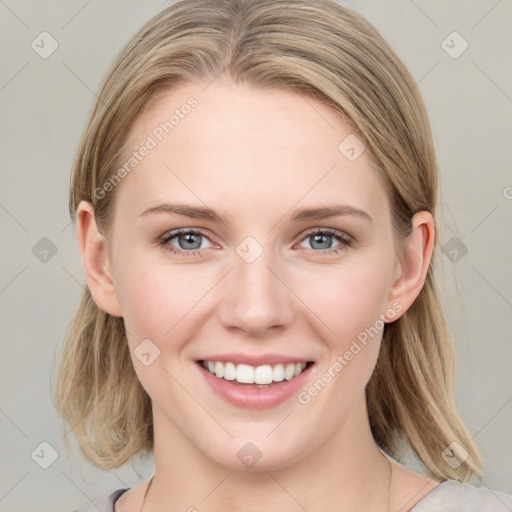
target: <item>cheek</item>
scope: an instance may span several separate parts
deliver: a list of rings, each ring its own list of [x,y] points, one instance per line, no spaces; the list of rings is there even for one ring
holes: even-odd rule
[[[310,279],[303,281],[304,290],[310,290],[308,297],[311,302],[311,308],[319,319],[315,323],[322,326],[325,354],[309,387],[302,389],[298,397],[299,403],[318,411],[329,411],[325,426],[334,432],[341,422],[347,415],[354,402],[363,392],[373,372],[378,357],[384,324],[384,318],[389,281],[384,266],[376,262],[372,265],[352,266],[334,270],[328,275],[320,272],[314,281]]]
[[[315,272],[303,272],[298,287],[298,294],[311,312],[311,318],[316,318],[316,324],[321,325],[325,340],[329,340],[332,347],[340,350],[365,329],[373,326],[385,310],[389,288],[389,275],[386,263],[376,258],[367,257],[341,264],[337,267],[325,268]]]
[[[157,257],[142,252],[126,259],[118,266],[118,283],[116,287],[127,329],[138,336],[147,337],[156,341],[171,338],[176,329],[182,330],[188,322],[181,322],[187,315],[191,314],[207,290],[209,281],[204,269],[200,269],[198,265],[185,265],[167,264],[161,254]],[[200,274],[202,279],[197,279]]]
[[[166,370],[173,372],[175,368],[173,359],[180,354],[187,341],[193,337],[197,316],[201,311],[202,299],[211,287],[210,279],[205,271],[194,265],[171,265],[160,259],[149,257],[142,252],[138,255],[132,255],[117,266],[116,281],[116,288],[121,306],[134,368],[141,383],[153,400],[158,401],[169,393],[175,394],[178,390]],[[150,353],[145,360],[141,354]]]

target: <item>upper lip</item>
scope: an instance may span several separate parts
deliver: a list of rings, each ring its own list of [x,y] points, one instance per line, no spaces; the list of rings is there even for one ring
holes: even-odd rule
[[[253,355],[238,353],[233,353],[229,354],[219,354],[206,356],[197,361],[204,361],[204,360],[213,362],[217,361],[222,362],[231,362],[235,364],[246,364],[251,366],[272,365],[290,363],[305,363],[312,362],[312,360],[295,356],[290,356],[279,354],[269,354]]]

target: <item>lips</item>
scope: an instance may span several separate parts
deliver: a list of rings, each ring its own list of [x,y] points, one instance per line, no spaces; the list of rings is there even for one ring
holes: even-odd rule
[[[238,407],[256,409],[267,409],[278,405],[296,394],[309,378],[315,365],[311,360],[283,355],[271,355],[253,356],[238,354],[224,354],[220,355],[211,355],[196,361],[198,370],[207,387],[226,402]]]

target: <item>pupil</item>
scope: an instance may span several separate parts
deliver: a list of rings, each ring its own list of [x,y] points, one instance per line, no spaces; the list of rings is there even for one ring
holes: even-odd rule
[[[314,244],[315,243],[319,242],[321,246],[322,244],[321,239],[323,238],[325,239],[329,237],[330,237],[330,235],[320,234],[315,234],[317,235],[313,235],[314,240]],[[328,243],[324,241],[324,245],[323,247],[315,247],[317,248],[324,249],[328,248],[329,244]],[[326,243],[327,245],[326,247],[325,245]]]
[[[185,238],[185,244],[194,244],[194,240],[200,238],[197,235],[189,233],[190,234],[183,235],[183,238]],[[200,242],[198,247],[188,247],[187,245],[187,248],[192,249],[196,249],[200,246]],[[197,240],[195,240],[196,244],[197,242]]]

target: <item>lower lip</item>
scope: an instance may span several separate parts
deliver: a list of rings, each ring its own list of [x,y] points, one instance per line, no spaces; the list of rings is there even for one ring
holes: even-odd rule
[[[308,377],[313,364],[311,364],[297,376],[288,381],[284,380],[280,382],[264,388],[248,387],[238,385],[212,374],[199,363],[197,366],[206,381],[211,387],[215,393],[229,403],[236,406],[253,409],[267,409],[278,405],[297,393]]]

